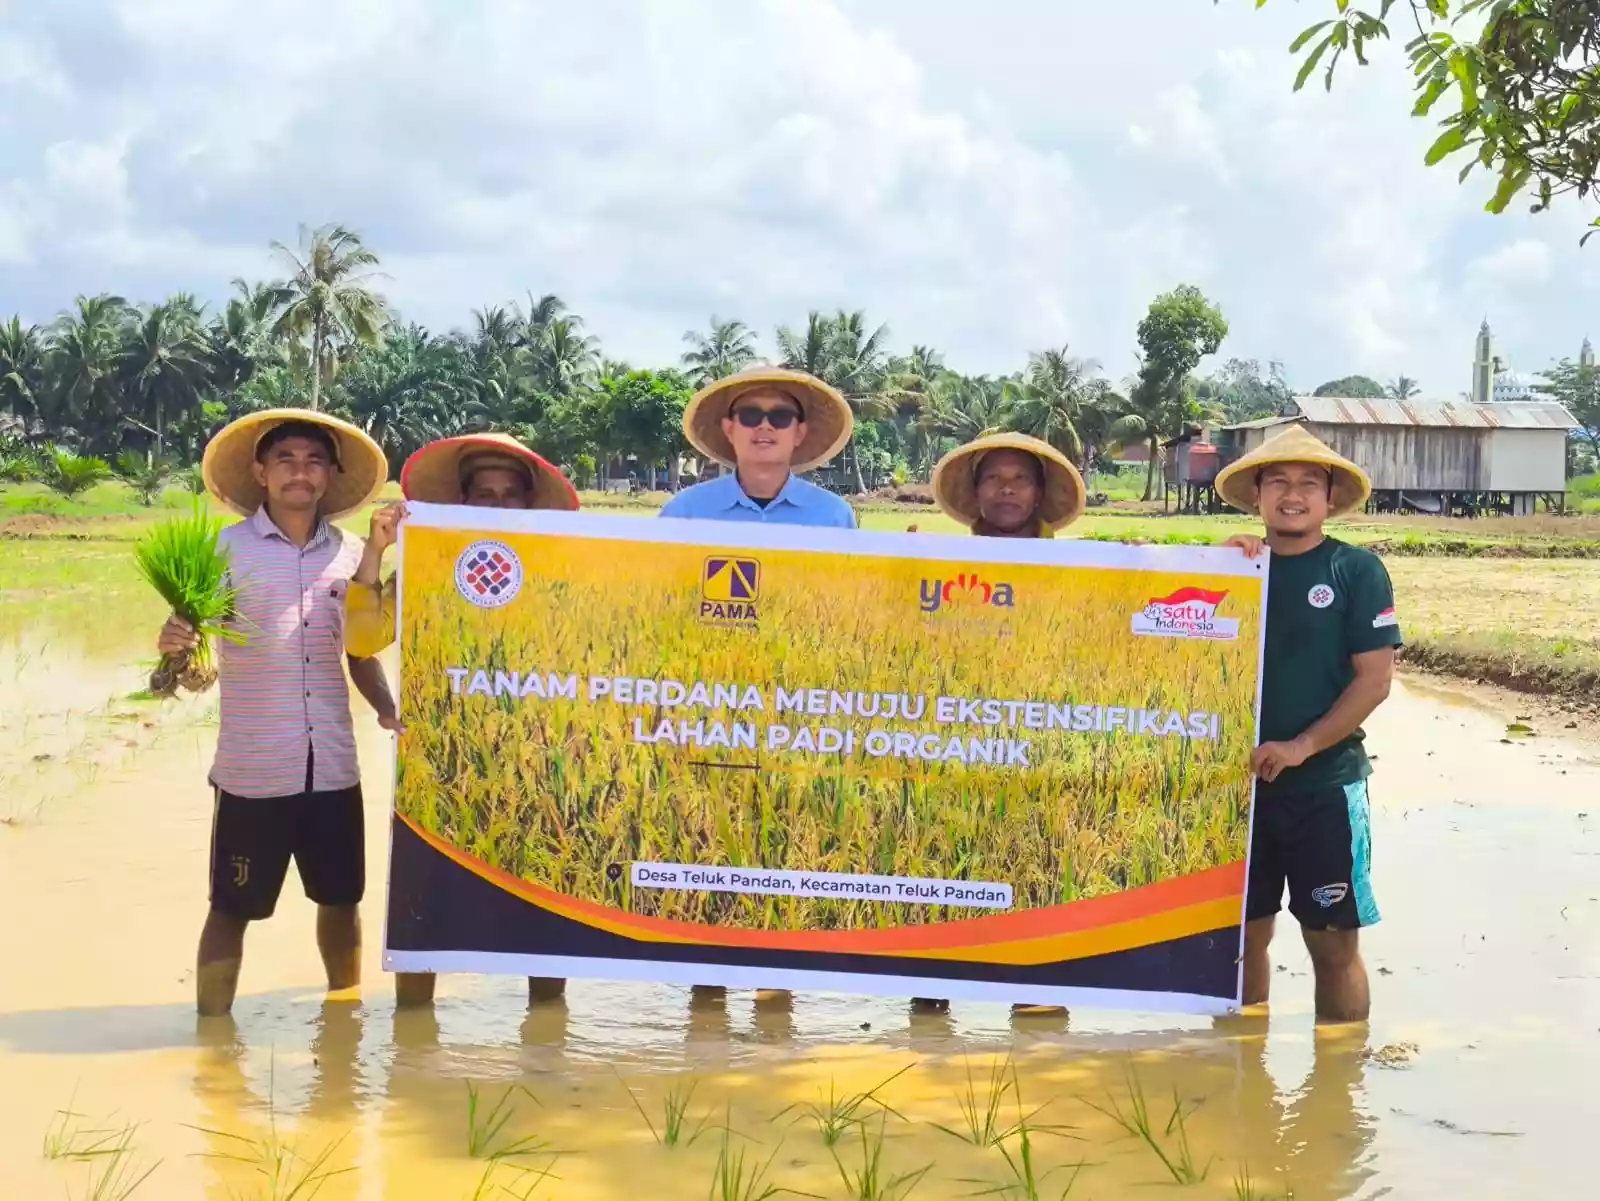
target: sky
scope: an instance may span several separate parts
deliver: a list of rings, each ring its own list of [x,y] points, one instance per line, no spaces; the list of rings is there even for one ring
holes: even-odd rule
[[[1578,352],[1600,281],[1600,241],[1577,247],[1591,213],[1574,203],[1547,215],[1483,213],[1490,185],[1421,162],[1434,130],[1411,116],[1410,80],[1399,45],[1341,71],[1331,95],[1316,84],[1295,95],[1289,42],[1333,0],[1172,0],[594,0],[556,5],[545,0],[0,0],[0,312],[44,324],[82,292],[152,300],[180,290],[225,302],[231,279],[279,274],[269,244],[295,241],[300,227],[339,222],[358,231],[383,258],[382,292],[402,315],[439,331],[470,325],[472,309],[557,292],[614,358],[665,366],[712,314],[745,320],[771,352],[773,327],[844,306],[888,325],[893,349],[927,344],[964,372],[1018,370],[1030,351],[1065,345],[1118,380],[1134,370],[1135,326],[1156,293],[1193,282],[1222,307],[1231,330],[1219,356],[1281,361],[1299,390],[1350,373],[1418,378],[1426,398],[1455,399],[1468,387],[1474,335],[1487,315],[1506,363],[1527,372]]]

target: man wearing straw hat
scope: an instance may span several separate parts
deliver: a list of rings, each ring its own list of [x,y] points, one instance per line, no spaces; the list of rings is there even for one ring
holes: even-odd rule
[[[1388,696],[1401,635],[1389,576],[1377,555],[1325,535],[1325,521],[1363,509],[1371,491],[1366,473],[1296,424],[1218,473],[1218,494],[1234,508],[1263,517],[1266,544],[1273,552],[1268,584],[1259,745],[1251,757],[1257,782],[1246,906],[1243,1001],[1258,1005],[1268,1000],[1271,971],[1268,950],[1285,887],[1313,964],[1318,1021],[1364,1021],[1371,1010],[1368,980],[1359,951],[1359,930],[1380,920],[1370,881],[1371,839],[1367,781],[1372,769],[1364,749],[1362,724]],[[1260,553],[1263,539],[1243,535],[1227,540],[1253,557]]]
[[[852,434],[853,418],[848,403],[837,390],[807,373],[759,366],[711,383],[692,398],[684,413],[683,426],[688,440],[704,458],[735,469],[732,473],[691,486],[674,496],[662,509],[659,516],[847,528],[856,528],[854,512],[842,498],[799,478],[805,472],[825,464],[841,451]]]
[[[439,504],[462,504],[489,508],[577,510],[580,502],[569,481],[551,464],[507,434],[485,433],[438,440],[419,449],[408,459],[401,472],[402,491],[407,500]],[[394,577],[381,581],[382,554],[397,540],[399,523],[407,513],[403,503],[380,508],[373,516],[368,541],[346,595],[345,647],[350,655],[368,660],[390,646],[396,638],[396,586]],[[397,1004],[403,1007],[431,1004],[435,994],[435,973],[398,973],[396,980]],[[529,977],[529,1003],[558,1000],[565,994],[565,980]]]
[[[840,497],[799,478],[800,474],[827,463],[844,448],[853,431],[853,416],[844,395],[816,377],[788,369],[758,366],[708,384],[691,399],[682,417],[686,439],[705,459],[734,469],[731,473],[693,485],[674,496],[660,511],[660,516],[855,529],[854,510]],[[693,992],[698,1001],[716,1000],[726,995],[719,986],[696,986]],[[758,1002],[782,1004],[790,997],[786,990],[757,990]]]
[[[943,512],[977,536],[1007,538],[1050,538],[1081,516],[1086,506],[1086,490],[1079,472],[1067,457],[1046,442],[1021,433],[1002,433],[979,438],[946,454],[936,466],[931,480],[934,499]],[[1067,1015],[1063,1006],[1014,1004],[1015,1015]],[[949,1008],[947,999],[914,998],[913,1008],[923,1012],[944,1012]]]
[[[210,910],[200,939],[195,980],[200,1013],[226,1014],[236,993],[247,924],[272,916],[292,858],[307,896],[317,905],[317,938],[331,991],[353,988],[360,980],[359,906],[365,885],[362,795],[344,667],[344,596],[347,580],[361,555],[361,540],[331,523],[367,505],[387,480],[387,462],[379,446],[358,428],[321,413],[285,408],[247,415],[221,430],[206,447],[201,470],[209,492],[246,519],[221,532],[244,645],[221,642],[219,654],[220,730],[210,779],[215,795],[210,871]],[[398,726],[394,706],[379,666],[351,663],[351,675],[387,729]],[[164,655],[195,646],[193,628],[174,615],[162,630],[157,646]]]

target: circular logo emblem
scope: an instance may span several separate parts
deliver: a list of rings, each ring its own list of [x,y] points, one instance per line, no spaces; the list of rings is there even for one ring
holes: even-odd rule
[[[1310,605],[1319,609],[1325,609],[1332,605],[1335,599],[1335,592],[1331,587],[1325,584],[1319,584],[1312,587],[1309,592],[1307,598]]]
[[[455,579],[458,590],[465,599],[478,607],[490,608],[503,606],[516,597],[523,583],[523,570],[517,555],[506,545],[497,541],[479,541],[468,546],[456,560]]]

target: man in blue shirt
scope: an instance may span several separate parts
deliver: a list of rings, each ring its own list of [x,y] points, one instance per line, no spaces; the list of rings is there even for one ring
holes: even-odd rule
[[[828,462],[847,444],[853,427],[850,409],[842,395],[820,380],[801,372],[762,366],[713,382],[694,397],[684,412],[684,429],[690,443],[706,458],[736,468],[733,473],[692,486],[672,498],[659,513],[664,517],[856,528],[854,512],[842,498],[799,478],[799,474]]]
[[[703,457],[735,468],[734,472],[693,486],[677,494],[660,510],[661,517],[773,523],[855,529],[855,511],[840,497],[799,478],[798,474],[824,464],[840,452],[851,436],[854,416],[841,393],[807,373],[760,366],[711,383],[695,395],[685,410],[683,424],[687,439]],[[718,986],[696,986],[692,992],[697,1003],[721,1001],[727,990]],[[757,990],[757,1002],[786,1007],[791,995],[785,990]]]

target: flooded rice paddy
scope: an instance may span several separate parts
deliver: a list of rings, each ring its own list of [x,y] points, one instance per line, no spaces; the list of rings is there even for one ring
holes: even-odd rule
[[[735,991],[724,1005],[693,1006],[685,989],[573,981],[566,1002],[529,1007],[521,979],[442,977],[434,1010],[399,1012],[379,962],[389,768],[388,739],[362,714],[373,885],[366,904],[365,982],[358,995],[325,997],[309,906],[292,878],[275,919],[251,930],[235,1016],[202,1022],[192,1012],[193,944],[204,912],[210,797],[204,780],[215,732],[205,701],[166,708],[125,698],[142,684],[131,653],[95,659],[25,638],[0,648],[0,1200],[123,1196],[118,1181],[137,1199],[305,1198],[434,1201],[462,1198],[760,1198],[768,1186],[826,1197],[1022,1196],[1006,1157],[982,1133],[1017,1122],[1014,1094],[988,1114],[994,1068],[1013,1061],[1041,1196],[1280,1198],[1576,1198],[1600,1195],[1591,1143],[1600,1060],[1600,751],[1560,721],[1535,722],[1537,736],[1504,739],[1513,710],[1410,680],[1373,722],[1376,882],[1385,920],[1364,939],[1375,999],[1371,1028],[1315,1029],[1308,963],[1291,929],[1280,935],[1271,1012],[1218,1020],[1075,1010],[1067,1022],[958,1002],[947,1016],[912,1015],[903,1003],[811,994],[774,1007]],[[824,1127],[842,1114],[866,1117],[828,1147]],[[876,1155],[887,1192],[863,1189],[858,1176]],[[674,1147],[667,1111],[687,1096],[686,1117]],[[1142,1097],[1150,1137],[1130,1132]],[[1017,1138],[1003,1144],[1021,1170]]]

